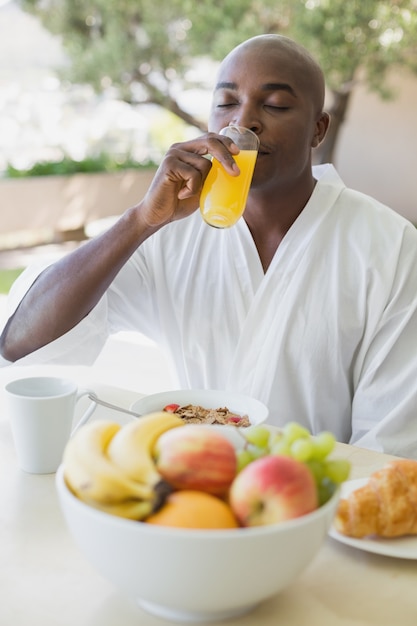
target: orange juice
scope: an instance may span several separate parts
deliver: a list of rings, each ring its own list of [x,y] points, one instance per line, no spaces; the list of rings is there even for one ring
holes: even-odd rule
[[[242,215],[244,211],[256,161],[257,155],[257,150],[242,150],[234,158],[240,170],[240,174],[236,176],[229,175],[220,163],[213,157],[211,169],[205,181],[200,198],[200,211],[205,222],[212,226],[219,228],[226,228],[235,224]]]

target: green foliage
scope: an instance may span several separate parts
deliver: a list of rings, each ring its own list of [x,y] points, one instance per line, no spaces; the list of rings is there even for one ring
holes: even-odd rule
[[[67,156],[58,161],[50,161],[40,162],[27,169],[18,169],[8,163],[4,176],[11,178],[19,178],[35,176],[60,175],[66,175],[78,173],[113,172],[128,169],[148,169],[156,166],[154,162],[139,163],[129,157],[119,160],[107,154],[102,153],[94,157],[91,156],[79,161],[73,159]]]
[[[404,66],[417,73],[417,0],[307,0],[302,2],[290,3],[298,6],[291,19],[291,35],[305,45],[319,61],[325,74],[328,87],[335,92],[351,91],[355,83],[361,80],[367,83],[369,87],[383,97],[392,95],[386,82],[387,71],[395,66]]]
[[[322,66],[330,89],[337,98],[345,97],[344,108],[356,84],[361,81],[384,97],[391,95],[386,76],[389,69],[402,66],[417,72],[417,0],[279,0],[224,0],[217,4],[210,0],[86,0],[21,0],[22,7],[39,16],[48,30],[60,36],[71,62],[65,75],[73,82],[90,83],[99,91],[112,86],[118,90],[120,97],[130,103],[155,103],[178,115],[187,123],[203,129],[206,124],[182,109],[175,95],[189,85],[188,73],[199,56],[219,60],[234,46],[248,37],[264,33],[281,33],[296,39],[310,50]]]
[[[0,269],[0,294],[4,295],[8,293],[12,285],[17,278],[23,270],[25,268],[18,268],[14,269]]]
[[[98,91],[111,84],[119,89],[122,96],[129,102],[155,102],[164,106],[175,100],[174,89],[186,85],[186,73],[196,57],[207,56],[219,60],[235,45],[248,37],[262,33],[278,32],[294,37],[314,53],[323,67],[330,87],[335,90],[344,89],[360,68],[366,71],[366,79],[372,88],[384,93],[383,80],[386,70],[394,64],[405,65],[417,72],[417,0],[280,0],[225,0],[217,4],[209,0],[93,0],[21,0],[23,8],[38,15],[49,30],[60,36],[71,61],[67,74],[73,82],[90,82]]]

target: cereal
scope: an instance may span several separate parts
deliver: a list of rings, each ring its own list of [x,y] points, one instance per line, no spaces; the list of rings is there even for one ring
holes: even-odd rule
[[[207,409],[197,405],[190,405],[192,404],[176,408],[174,412],[188,423],[211,424],[232,425],[242,427],[247,427],[251,425],[247,415],[238,415],[235,413],[231,413],[227,407],[225,407],[214,409]]]

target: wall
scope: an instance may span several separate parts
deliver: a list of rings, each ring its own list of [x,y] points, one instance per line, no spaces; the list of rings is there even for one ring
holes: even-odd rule
[[[392,73],[389,82],[396,96],[394,100],[384,101],[362,87],[356,88],[340,137],[335,158],[335,164],[346,184],[375,197],[409,219],[417,226],[417,77],[403,72]]]
[[[140,201],[143,197],[155,173],[154,169],[148,170],[130,170],[114,173],[78,174],[70,176],[45,176],[29,178],[0,180],[0,248],[9,247],[6,240],[11,240],[11,247],[18,245],[31,245],[53,239],[57,233],[80,230],[98,220],[121,214],[126,209]]]

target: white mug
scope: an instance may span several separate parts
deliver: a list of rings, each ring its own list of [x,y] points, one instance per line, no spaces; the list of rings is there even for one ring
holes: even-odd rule
[[[57,469],[61,462],[65,447],[71,435],[90,418],[97,405],[93,400],[74,428],[73,426],[76,404],[80,398],[94,394],[91,390],[78,388],[76,382],[63,378],[40,376],[13,380],[6,385],[5,389],[13,438],[19,464],[24,471],[37,474],[54,473]]]

